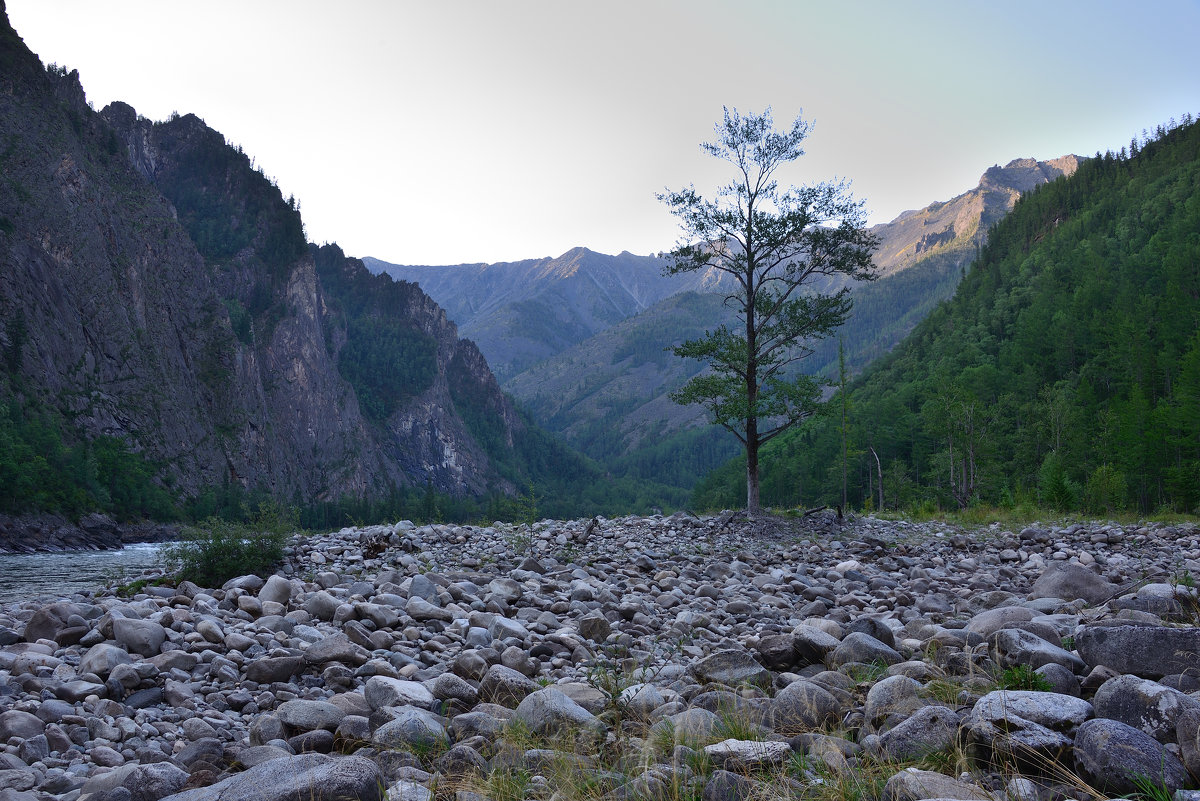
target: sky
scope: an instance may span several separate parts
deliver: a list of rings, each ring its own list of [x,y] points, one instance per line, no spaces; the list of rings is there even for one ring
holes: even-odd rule
[[[76,70],[95,109],[121,99],[152,120],[193,112],[253,157],[257,166],[299,201],[310,241],[339,243],[348,254],[404,264],[498,262],[559,255],[579,245],[604,253],[655,253],[676,245],[680,227],[654,194],[692,184],[706,194],[732,177],[727,166],[700,151],[726,106],[748,113],[771,107],[780,129],[800,114],[815,124],[803,157],[779,176],[786,185],[846,178],[874,224],[974,188],[985,168],[1021,157],[1050,158],[1122,148],[1136,134],[1200,109],[1200,0],[1161,0],[1143,5],[1095,0],[959,0],[806,2],[802,0],[428,0],[208,0],[188,3],[157,0],[6,0],[10,22],[41,60]]]

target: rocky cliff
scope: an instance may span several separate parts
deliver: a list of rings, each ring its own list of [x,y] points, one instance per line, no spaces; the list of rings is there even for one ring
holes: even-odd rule
[[[453,402],[448,376],[452,364],[479,407],[490,409],[508,444],[521,425],[474,346],[462,341],[442,310],[415,286],[373,276],[337,248],[309,249],[297,207],[218,133],[191,114],[154,124],[119,102],[97,113],[87,104],[77,74],[43,66],[0,17],[0,341],[5,353],[0,402],[51,410],[70,437],[119,436],[159,468],[161,480],[181,497],[230,482],[300,503],[344,496],[368,497],[428,483],[445,492],[472,494],[503,485]],[[418,384],[397,389],[379,374],[386,364],[420,377]],[[371,338],[382,330],[391,335],[391,350]]]

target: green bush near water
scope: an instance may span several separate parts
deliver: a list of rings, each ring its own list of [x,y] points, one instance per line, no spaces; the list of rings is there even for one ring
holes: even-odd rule
[[[191,581],[203,587],[219,587],[231,578],[251,574],[265,576],[282,560],[284,544],[295,529],[293,516],[287,511],[265,504],[250,524],[235,523],[217,518],[210,518],[196,525],[185,528],[180,539],[165,550],[164,556],[168,569],[174,572],[178,581]]]

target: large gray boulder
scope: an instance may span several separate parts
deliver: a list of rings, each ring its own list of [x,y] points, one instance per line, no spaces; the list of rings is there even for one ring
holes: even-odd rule
[[[1176,728],[1179,717],[1186,711],[1200,712],[1200,701],[1180,691],[1150,680],[1131,675],[1122,675],[1106,681],[1094,694],[1093,703],[1097,717],[1117,720],[1138,729],[1164,743],[1176,741]]]
[[[356,756],[333,757],[322,754],[310,753],[270,760],[208,787],[184,791],[167,797],[171,801],[344,801],[349,798],[361,801],[381,801],[384,779],[378,767],[371,760]]]
[[[556,688],[548,687],[534,692],[525,697],[517,707],[513,719],[522,723],[533,733],[545,737],[565,736],[583,729],[593,734],[602,734],[605,728],[596,717]]]
[[[335,731],[346,715],[345,711],[329,702],[303,699],[294,699],[281,704],[275,713],[282,722],[295,732],[304,732],[318,730]]]
[[[119,786],[130,791],[131,801],[154,801],[181,791],[188,780],[188,773],[168,760],[150,764],[126,764],[106,773],[95,775],[87,780],[81,789],[81,797],[92,795],[98,798]]]
[[[1093,712],[1092,705],[1082,699],[1050,692],[999,690],[987,694],[978,701],[964,720],[964,726],[973,741],[978,745],[1005,753],[1027,752],[1051,757],[1071,745],[1076,730]]]
[[[949,751],[955,744],[961,719],[957,712],[946,707],[934,705],[921,708],[880,736],[881,752],[886,758],[898,761],[918,760],[933,754]]]
[[[903,656],[887,644],[865,632],[857,631],[846,635],[828,657],[831,664],[837,666],[852,662],[867,663],[881,662],[891,665],[904,661]]]
[[[25,740],[43,734],[46,724],[37,716],[28,712],[11,709],[0,714],[0,741],[6,741],[12,737],[16,737]]]
[[[448,733],[440,718],[430,711],[413,707],[403,707],[395,711],[393,719],[380,726],[371,736],[371,742],[384,748],[409,751],[449,746],[450,742]]]
[[[310,645],[304,652],[304,660],[312,664],[323,664],[331,662],[337,662],[354,667],[358,667],[366,663],[371,657],[370,652],[361,646],[351,642],[345,634],[336,634],[324,638]]]
[[[46,605],[35,611],[26,624],[24,632],[24,638],[26,642],[35,642],[39,639],[54,640],[58,633],[67,627],[67,621],[71,615],[80,613],[77,605],[66,601],[61,601]]]
[[[1200,628],[1122,625],[1118,626],[1090,626],[1082,629],[1076,636],[1075,645],[1081,657],[1091,667],[1102,665],[1122,674],[1132,674],[1147,678],[1155,678],[1175,674],[1200,675]]]
[[[792,749],[787,742],[727,739],[718,743],[705,746],[703,752],[716,767],[744,775],[753,771],[782,766],[791,755]]]
[[[906,716],[927,705],[927,701],[921,697],[922,685],[912,678],[902,675],[888,676],[875,683],[867,693],[864,711],[868,725],[877,727],[884,723],[887,718],[894,715]]]
[[[1073,750],[1077,768],[1085,779],[1100,789],[1115,793],[1132,793],[1141,789],[1134,783],[1139,777],[1173,792],[1185,786],[1189,777],[1183,764],[1159,742],[1147,734],[1122,722],[1105,718],[1096,718],[1081,725],[1075,738]]]
[[[810,665],[823,663],[827,655],[837,648],[840,642],[837,638],[819,628],[807,625],[799,625],[793,631],[793,647],[798,666],[802,667]]]
[[[293,586],[285,577],[273,573],[258,592],[258,600],[263,603],[274,602],[287,606],[292,596]]]
[[[750,653],[735,649],[728,649],[715,652],[693,663],[690,669],[701,683],[712,682],[732,687],[748,684],[767,686],[770,682],[770,673],[758,663]]]
[[[384,676],[373,676],[364,684],[364,696],[371,709],[375,710],[396,706],[414,706],[429,710],[437,701],[432,693],[423,683]]]
[[[480,683],[480,697],[483,701],[510,707],[514,707],[529,694],[539,689],[539,684],[517,671],[502,665],[491,665]]]
[[[133,663],[133,657],[125,650],[111,643],[98,643],[87,650],[79,663],[78,670],[79,675],[92,673],[105,680],[117,665]]]
[[[1011,628],[1003,628],[993,632],[986,638],[995,660],[1003,667],[1011,667],[1017,665],[1027,665],[1035,669],[1048,664],[1055,664],[1065,667],[1075,673],[1083,673],[1086,669],[1085,663],[1079,656],[1064,649],[1060,645],[1050,642],[1027,630]]]
[[[149,657],[159,653],[167,637],[165,628],[161,625],[152,621],[133,618],[114,618],[113,623],[113,639],[128,652],[140,654]]]
[[[882,795],[882,801],[918,801],[922,799],[958,799],[962,801],[992,801],[993,796],[980,787],[934,771],[907,768],[892,776],[885,785]]]
[[[1116,596],[1120,590],[1118,586],[1080,564],[1065,562],[1056,562],[1049,565],[1028,592],[1028,599],[1059,598],[1066,600],[1082,599],[1090,604],[1100,604]]]
[[[775,731],[785,735],[794,735],[822,728],[834,723],[839,719],[840,705],[832,693],[814,682],[802,679],[791,683],[781,690],[771,701],[770,707]]]

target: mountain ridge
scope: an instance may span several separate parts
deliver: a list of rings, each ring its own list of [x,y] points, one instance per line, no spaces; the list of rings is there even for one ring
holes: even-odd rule
[[[113,494],[95,467],[102,443],[113,442],[144,460],[144,466],[177,500],[240,487],[292,504],[375,498],[424,487],[459,496],[514,491],[516,484],[496,468],[526,429],[473,343],[462,339],[442,308],[416,286],[374,276],[335,246],[309,247],[297,206],[218,133],[192,114],[152,123],[119,101],[97,113],[88,105],[76,72],[44,67],[0,14],[0,166],[0,344],[6,357],[0,373],[0,434],[47,430],[63,443],[44,455],[55,464],[10,463],[11,453],[0,454],[0,472],[17,488],[38,470],[57,480],[77,473],[74,486],[58,487],[55,502],[69,509],[107,503]],[[408,387],[378,378],[374,367],[400,356],[414,379]],[[485,448],[472,429],[483,424],[493,436]],[[3,492],[0,505],[21,503],[20,493]],[[391,337],[383,347],[373,337],[381,331]],[[121,513],[145,514],[136,504]],[[469,394],[474,409],[460,409]]]

